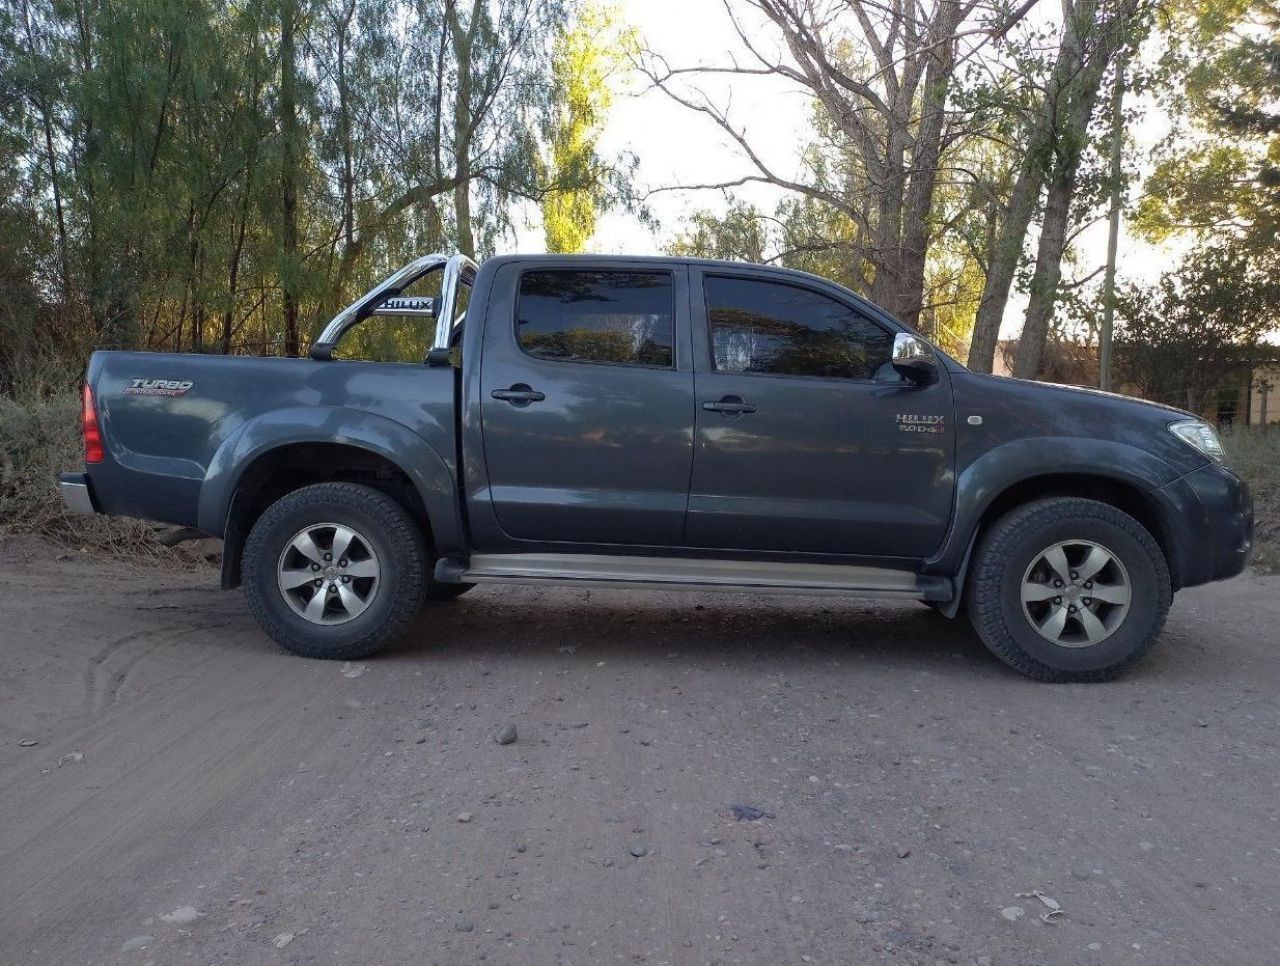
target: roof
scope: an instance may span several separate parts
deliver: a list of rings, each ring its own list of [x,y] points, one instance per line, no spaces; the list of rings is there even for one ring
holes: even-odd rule
[[[528,254],[512,253],[486,258],[483,264],[512,262],[567,261],[580,260],[595,263],[645,263],[693,266],[710,269],[758,270],[772,274],[792,277],[798,280],[814,281],[846,291],[866,302],[866,297],[822,276],[800,270],[764,263],[679,256],[571,253],[573,254],[554,254],[544,253]]]

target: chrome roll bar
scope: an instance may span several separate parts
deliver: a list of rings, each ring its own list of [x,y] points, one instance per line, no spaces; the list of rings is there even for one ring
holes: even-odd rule
[[[446,255],[435,253],[417,258],[394,273],[334,316],[310,348],[311,359],[330,360],[335,346],[345,333],[377,311],[383,303],[398,297],[402,291],[433,271],[443,269],[441,297],[433,307],[437,325],[430,348],[448,350],[451,338],[460,283],[473,284],[478,270],[476,263],[463,254]],[[386,311],[378,314],[396,314],[395,308],[389,306]],[[418,310],[404,314],[421,314]]]

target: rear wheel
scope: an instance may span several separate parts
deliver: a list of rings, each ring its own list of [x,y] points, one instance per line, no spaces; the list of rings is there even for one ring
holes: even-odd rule
[[[1173,596],[1166,559],[1151,534],[1130,516],[1108,504],[1081,498],[1052,498],[1021,506],[997,520],[980,542],[972,562],[966,597],[971,621],[985,645],[1010,666],[1030,677],[1045,681],[1097,681],[1112,678],[1140,659],[1157,641]]]
[[[369,656],[396,638],[415,615],[424,597],[427,555],[421,528],[397,502],[378,490],[354,483],[321,483],[292,491],[268,508],[256,522],[245,545],[243,563],[245,593],[249,607],[263,629],[284,648],[302,656],[346,660]]]

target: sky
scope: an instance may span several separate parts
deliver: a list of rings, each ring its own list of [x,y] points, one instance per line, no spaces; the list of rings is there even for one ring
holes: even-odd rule
[[[736,144],[709,118],[677,103],[660,90],[646,88],[641,77],[620,78],[618,91],[599,145],[603,154],[629,153],[637,157],[636,183],[646,190],[729,180],[755,171]],[[746,129],[748,140],[780,174],[800,176],[800,152],[809,137],[810,98],[792,83],[780,78],[700,77],[696,83],[721,105],[731,104],[731,116]],[[617,0],[621,19],[637,29],[646,48],[675,67],[723,64],[736,55],[743,62],[749,59],[733,28],[721,0]],[[607,213],[599,222],[590,247],[598,253],[661,254],[690,211],[697,209],[724,210],[724,195],[718,191],[660,191],[649,195],[648,205],[655,224],[649,225],[627,212]],[[1149,281],[1176,262],[1178,252],[1155,247],[1125,232],[1122,227],[1118,273],[1121,278]],[[1134,141],[1125,164],[1137,166],[1168,128],[1168,120],[1148,106],[1130,134]],[[1082,255],[1081,275],[1091,270],[1090,259],[1101,265],[1107,248],[1105,218],[1085,231],[1076,248]],[[545,249],[536,210],[529,210],[510,243],[510,251],[539,252]],[[786,192],[768,185],[748,185],[734,189],[736,195],[770,211]],[[1025,302],[1015,299],[1010,303],[1003,335],[1016,335]],[[762,25],[760,35],[767,50],[778,46],[771,29]],[[1032,16],[1052,16],[1058,5],[1043,1]]]

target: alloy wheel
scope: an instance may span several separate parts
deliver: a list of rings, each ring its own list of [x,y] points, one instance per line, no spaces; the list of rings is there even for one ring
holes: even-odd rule
[[[1075,648],[1094,646],[1109,638],[1122,624],[1130,608],[1132,593],[1128,574],[1118,556],[1100,544],[1085,540],[1069,540],[1053,544],[1035,557],[1021,578],[1020,597],[1024,616],[1040,636],[1060,646]]]
[[[357,617],[367,609],[378,592],[381,574],[378,559],[367,539],[351,527],[333,523],[320,523],[303,528],[291,538],[280,555],[277,572],[279,590],[292,610],[311,623],[326,625],[343,624]]]

